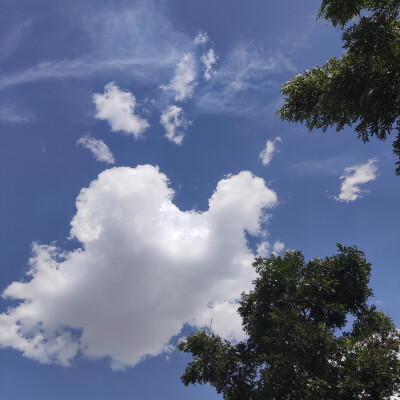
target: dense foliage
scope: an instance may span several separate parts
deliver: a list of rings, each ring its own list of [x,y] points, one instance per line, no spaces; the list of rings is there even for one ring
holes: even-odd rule
[[[399,132],[393,144],[393,150],[400,160],[400,31],[399,13],[400,0],[323,0],[319,16],[330,21],[342,30],[343,45],[345,52],[341,58],[331,58],[322,66],[318,66],[294,77],[283,85],[281,90],[285,97],[285,103],[277,112],[282,119],[294,122],[304,122],[309,129],[320,128],[324,130],[334,125],[338,131],[345,127],[354,125],[359,137],[366,143],[372,135],[384,141],[394,128]],[[400,161],[397,161],[396,175],[400,175]]]
[[[254,281],[254,289],[248,294],[243,293],[239,309],[244,329],[249,336],[248,341],[236,343],[225,341],[215,334],[199,331],[190,335],[178,345],[179,350],[193,354],[194,359],[187,367],[181,379],[185,385],[209,383],[228,400],[317,399],[334,400],[371,399],[389,399],[400,387],[399,335],[390,318],[366,302],[372,293],[368,286],[370,275],[370,265],[365,259],[364,254],[355,247],[344,247],[338,244],[339,254],[323,259],[315,258],[306,263],[300,251],[287,251],[283,257],[257,258],[254,265],[259,277]]]

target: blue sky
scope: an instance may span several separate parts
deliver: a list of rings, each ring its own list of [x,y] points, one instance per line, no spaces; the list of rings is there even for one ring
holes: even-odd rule
[[[274,112],[282,103],[279,87],[292,76],[342,53],[339,32],[324,21],[316,21],[319,0],[267,2],[261,1],[116,1],[0,0],[0,195],[1,229],[0,397],[10,400],[30,399],[221,399],[211,387],[183,387],[179,378],[191,358],[174,350],[177,340],[195,329],[209,327],[226,339],[237,340],[245,338],[235,311],[241,291],[250,289],[254,273],[250,265],[255,255],[282,253],[284,249],[301,249],[307,258],[331,256],[336,250],[336,243],[359,246],[372,264],[373,301],[400,324],[398,293],[399,178],[395,176],[391,141],[362,143],[350,127],[337,134],[334,130],[309,132],[300,124],[287,124],[274,117]]]

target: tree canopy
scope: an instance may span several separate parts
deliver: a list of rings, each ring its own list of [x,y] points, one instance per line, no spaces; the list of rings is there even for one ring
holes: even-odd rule
[[[287,251],[283,257],[258,258],[253,265],[258,274],[252,291],[242,294],[239,310],[244,330],[248,335],[248,341],[236,343],[229,342],[210,332],[198,331],[190,335],[177,346],[179,350],[193,354],[194,359],[187,367],[182,379],[184,385],[209,383],[227,400],[318,399],[330,400],[377,399],[389,399],[400,387],[400,363],[398,356],[400,337],[391,319],[373,306],[367,304],[372,292],[369,287],[370,267],[362,252],[355,247],[345,247],[338,244],[339,254],[323,259],[315,258],[306,263],[301,251]]]
[[[309,130],[321,127],[324,131],[329,127],[335,126],[337,131],[342,130],[347,125],[354,126],[359,138],[366,142],[373,136],[384,141],[394,128],[398,131],[396,139],[393,144],[393,151],[398,157],[396,174],[400,175],[400,31],[399,13],[400,0],[323,0],[318,17],[331,21],[333,25],[341,29],[344,53],[341,58],[332,57],[322,66],[317,66],[294,77],[282,86],[281,91],[285,98],[285,103],[277,112],[283,120],[305,123]]]

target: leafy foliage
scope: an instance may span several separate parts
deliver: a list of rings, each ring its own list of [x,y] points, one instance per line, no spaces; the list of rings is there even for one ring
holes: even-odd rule
[[[397,356],[399,349],[400,337],[391,319],[373,306],[367,306],[367,300],[373,293],[368,286],[370,275],[370,265],[365,259],[364,254],[355,247],[345,247],[338,244],[339,254],[323,259],[315,258],[306,263],[300,251],[287,251],[283,257],[258,258],[253,265],[258,274],[253,290],[242,296],[239,309],[244,329],[250,338],[245,342],[233,343],[221,340],[216,334],[199,331],[190,335],[177,346],[179,350],[192,353],[195,358],[187,367],[181,379],[185,385],[210,383],[226,400],[319,399],[389,399],[400,387],[400,362]],[[354,320],[351,330],[345,330],[350,316]]]
[[[309,130],[321,127],[324,131],[329,127],[335,126],[337,131],[342,130],[346,125],[350,126],[354,125],[359,138],[366,142],[374,135],[384,141],[394,128],[398,130],[398,135],[393,145],[394,153],[400,158],[400,23],[398,19],[400,0],[324,0],[318,16],[328,20],[343,30],[342,39],[345,52],[341,58],[331,58],[322,66],[318,66],[294,77],[282,86],[281,91],[285,98],[285,103],[277,112],[283,120],[305,123]],[[400,161],[397,161],[396,175],[400,175]],[[343,28],[356,17],[358,22]]]

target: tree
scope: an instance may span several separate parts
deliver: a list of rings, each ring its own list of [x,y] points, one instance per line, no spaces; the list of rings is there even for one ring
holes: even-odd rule
[[[338,244],[339,254],[323,259],[315,258],[306,263],[300,251],[287,251],[283,257],[258,258],[253,265],[258,273],[252,292],[242,295],[239,310],[244,330],[248,335],[248,341],[236,343],[222,340],[218,335],[201,331],[191,334],[177,346],[179,350],[193,354],[194,359],[187,367],[182,379],[184,385],[209,383],[228,400],[281,399],[320,400],[387,399],[400,389],[400,362],[397,357],[400,340],[399,334],[390,318],[366,302],[373,293],[368,286],[370,275],[370,265],[365,259],[364,254],[355,247],[344,247]],[[348,327],[350,318],[354,319],[352,327]]]
[[[282,86],[281,91],[285,98],[285,103],[277,112],[283,120],[305,123],[310,131],[317,127],[324,130],[335,125],[337,132],[345,127],[354,125],[359,138],[366,142],[373,136],[383,141],[392,132],[394,125],[398,133],[393,145],[393,151],[398,157],[396,175],[400,174],[400,23],[398,19],[400,0],[323,0],[318,17],[331,21],[334,26],[342,29],[342,39],[345,52],[341,58],[331,58],[322,66],[318,66],[294,77]]]

